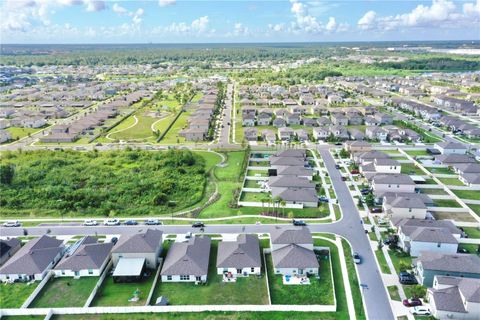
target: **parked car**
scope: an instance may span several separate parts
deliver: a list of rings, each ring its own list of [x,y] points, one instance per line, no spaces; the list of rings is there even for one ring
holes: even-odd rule
[[[399,277],[399,282],[402,284],[409,284],[413,285],[414,284],[418,284],[418,282],[416,278],[413,274],[406,272],[400,272]]]
[[[162,223],[157,219],[149,219],[145,221],[145,224],[148,225],[161,225]]]
[[[418,298],[412,298],[408,299],[404,299],[403,301],[403,305],[407,307],[411,307],[420,306],[422,305],[422,301]]]
[[[123,223],[126,225],[138,225],[138,222],[134,220],[128,220]]]
[[[85,226],[97,226],[98,224],[99,223],[95,220],[88,219],[90,220],[85,220],[83,224]]]
[[[344,176],[342,176],[341,179],[343,181],[347,181],[347,178]]]
[[[306,222],[302,220],[293,219],[292,221],[293,225],[298,226],[306,226]]]
[[[371,192],[370,189],[363,189],[361,190],[360,191],[362,195],[367,195]]]
[[[205,224],[202,222],[198,222],[198,221],[192,224],[193,229],[194,228],[201,228],[205,227]]]
[[[115,226],[120,225],[120,220],[118,219],[109,219],[105,220],[104,224],[107,226]]]
[[[353,174],[359,174],[360,173],[359,170],[355,169],[353,169],[353,171],[352,169],[350,173]]]
[[[431,313],[428,307],[424,306],[417,306],[409,308],[410,313],[411,313],[414,315],[430,315]]]
[[[5,227],[20,227],[21,225],[22,224],[18,221],[14,220],[10,221],[6,221],[3,225]]]
[[[329,199],[325,196],[320,196],[319,199],[320,202],[323,202],[328,203],[329,201]]]
[[[336,164],[335,167],[336,169],[340,169],[340,165],[338,164]]]
[[[360,255],[356,252],[354,252],[352,256],[353,258],[353,260],[355,264],[359,264],[361,263],[361,259]]]
[[[370,209],[371,213],[381,213],[383,211],[381,207],[375,207]]]

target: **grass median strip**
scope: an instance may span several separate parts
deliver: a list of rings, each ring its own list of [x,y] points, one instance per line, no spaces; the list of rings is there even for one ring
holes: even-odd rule
[[[381,268],[382,273],[389,274],[390,274],[390,269],[388,265],[385,257],[382,250],[380,249],[381,250],[376,250],[375,253],[377,260]]]

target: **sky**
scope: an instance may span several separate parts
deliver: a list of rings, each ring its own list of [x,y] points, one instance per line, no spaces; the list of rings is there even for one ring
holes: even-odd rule
[[[409,0],[361,0],[309,1],[295,0],[275,1],[271,0],[257,1],[157,0],[141,1],[59,0],[0,0],[0,43],[61,43],[199,43],[286,42],[371,41],[440,40],[480,40],[480,0],[461,1],[447,0],[413,1]]]

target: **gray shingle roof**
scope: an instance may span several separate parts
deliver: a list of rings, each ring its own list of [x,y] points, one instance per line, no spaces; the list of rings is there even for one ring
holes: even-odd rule
[[[161,271],[161,275],[191,275],[200,276],[208,274],[208,270],[211,242],[210,237],[203,236],[197,237],[198,236],[192,238],[187,242],[176,242],[171,245]]]
[[[222,268],[236,268],[257,267],[261,267],[261,259],[259,241],[257,235],[248,235],[242,234],[238,236],[236,241],[223,241],[218,244],[217,267]]]
[[[442,289],[438,290],[434,289],[429,289],[432,293],[434,302],[437,309],[438,310],[448,311],[452,312],[465,313],[467,312],[463,304],[462,297],[461,299],[460,293],[457,287],[451,287]]]
[[[290,245],[283,247],[272,252],[272,256],[274,267],[279,268],[318,268],[319,264],[316,256],[313,251],[297,245],[295,244],[290,244]]]
[[[10,251],[11,250],[16,247],[20,245],[21,245],[21,241],[16,238],[10,238],[12,239],[0,240],[0,257],[3,257],[4,255],[8,255]]]
[[[270,159],[270,163],[271,165],[292,166],[302,166],[305,164],[305,160],[303,158],[289,157],[271,157]]]
[[[454,272],[471,273],[480,274],[480,257],[475,255],[465,254],[446,254],[426,251],[422,251],[419,258],[415,259],[415,262],[421,262],[424,270],[428,270],[447,271]]]
[[[306,150],[304,149],[290,149],[282,151],[276,153],[276,156],[279,157],[292,157],[304,159],[306,156]]]
[[[439,155],[435,157],[435,161],[436,160],[444,164],[468,163],[475,163],[476,161],[474,158],[468,155],[462,154],[446,154],[442,155]]]
[[[437,276],[437,282],[441,285],[445,285],[458,286],[463,295],[467,301],[476,303],[480,303],[480,279],[473,278],[469,278],[446,276]]]
[[[275,176],[269,178],[269,182],[268,183],[271,188],[273,187],[304,188],[315,188],[315,184],[306,178],[294,177],[288,176]]]
[[[406,197],[402,196],[397,198],[396,198],[391,201],[387,201],[387,204],[394,208],[409,208],[426,209],[426,206],[424,202],[418,197],[412,196],[413,197],[408,196]]]
[[[439,142],[434,145],[436,145],[444,149],[467,149],[462,143],[458,143],[454,142],[442,141],[444,142]]]
[[[277,175],[280,176],[287,175],[306,176],[313,176],[313,170],[305,168],[306,167],[300,166],[282,166],[277,169]]]
[[[440,228],[447,229],[450,234],[462,235],[462,231],[455,226],[451,221],[447,220],[442,220],[420,219],[401,219],[395,223],[395,226],[402,229],[404,233],[408,235],[412,232],[417,228]]]
[[[0,270],[0,274],[24,274],[31,275],[43,272],[53,260],[63,249],[63,241],[44,235],[44,236],[31,240],[25,245],[11,258],[4,265]]]
[[[96,269],[100,268],[109,257],[114,244],[110,242],[111,243],[102,243],[92,242],[89,240],[80,245],[76,251],[69,256],[65,255],[55,268],[57,270],[68,270],[77,271],[89,269]]]
[[[312,244],[313,240],[309,229],[305,226],[301,227],[291,226],[278,226],[273,229],[270,233],[271,239],[272,244]]]
[[[155,229],[148,229],[146,232],[122,237],[120,239],[112,251],[114,253],[133,253],[137,252],[144,253],[156,252],[162,241],[162,231]]]
[[[298,188],[276,187],[272,187],[271,190],[272,195],[274,198],[278,197],[286,201],[307,202],[318,202],[318,197],[315,189],[311,188]]]
[[[403,174],[378,174],[373,178],[373,182],[376,184],[396,184],[409,185],[413,185],[415,184],[410,176]]]
[[[447,229],[441,228],[432,228],[414,227],[415,230],[411,231],[409,236],[412,241],[424,242],[441,243],[450,243],[454,244],[459,242],[457,240]]]

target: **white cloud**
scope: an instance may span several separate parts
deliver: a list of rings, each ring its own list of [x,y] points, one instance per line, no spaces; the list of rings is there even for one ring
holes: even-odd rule
[[[159,6],[163,7],[172,5],[176,4],[176,0],[159,0]]]
[[[205,32],[208,26],[209,20],[208,16],[203,16],[199,18],[193,21],[192,20],[191,27],[192,31],[196,32],[201,33]]]
[[[285,24],[281,23],[277,24],[270,24],[268,25],[268,29],[275,32],[281,32],[285,30]]]
[[[468,25],[472,23],[472,18],[477,12],[480,17],[480,1],[478,0],[476,4],[470,3],[465,3],[463,7],[463,15],[458,9],[453,1],[443,0],[432,0],[431,6],[420,4],[411,11],[407,13],[381,17],[376,12],[372,11],[367,12],[357,23],[358,28],[364,30],[378,30],[382,31],[397,30],[408,28],[433,28],[460,27]]]
[[[242,23],[235,23],[234,28],[234,35],[237,36],[245,36],[249,34],[249,30],[247,26],[246,28]]]
[[[325,27],[327,31],[334,31],[337,27],[337,25],[336,21],[334,17],[330,17],[328,22]]]
[[[106,9],[106,5],[104,1],[96,0],[84,0],[84,2],[86,6],[86,11],[91,12],[96,12],[101,11]]]
[[[152,32],[154,34],[180,34],[185,35],[190,34],[188,35],[210,34],[216,31],[208,28],[209,20],[209,16],[203,16],[194,20],[190,23],[182,22],[177,23],[175,22],[165,27],[160,26],[155,28]]]
[[[309,12],[308,6],[298,0],[290,0],[291,4],[291,12],[294,14],[295,20],[291,25],[290,31],[297,32],[295,33],[303,32],[315,34],[335,32],[344,31],[348,25],[343,23],[338,24],[334,17],[330,17],[326,25],[325,25]],[[315,7],[317,12],[324,12],[328,10],[328,6],[324,7],[322,3],[315,3]]]
[[[117,4],[119,3],[114,3],[113,7],[112,8],[113,12],[117,13],[118,14],[125,14],[129,11],[123,7],[119,5]]]

